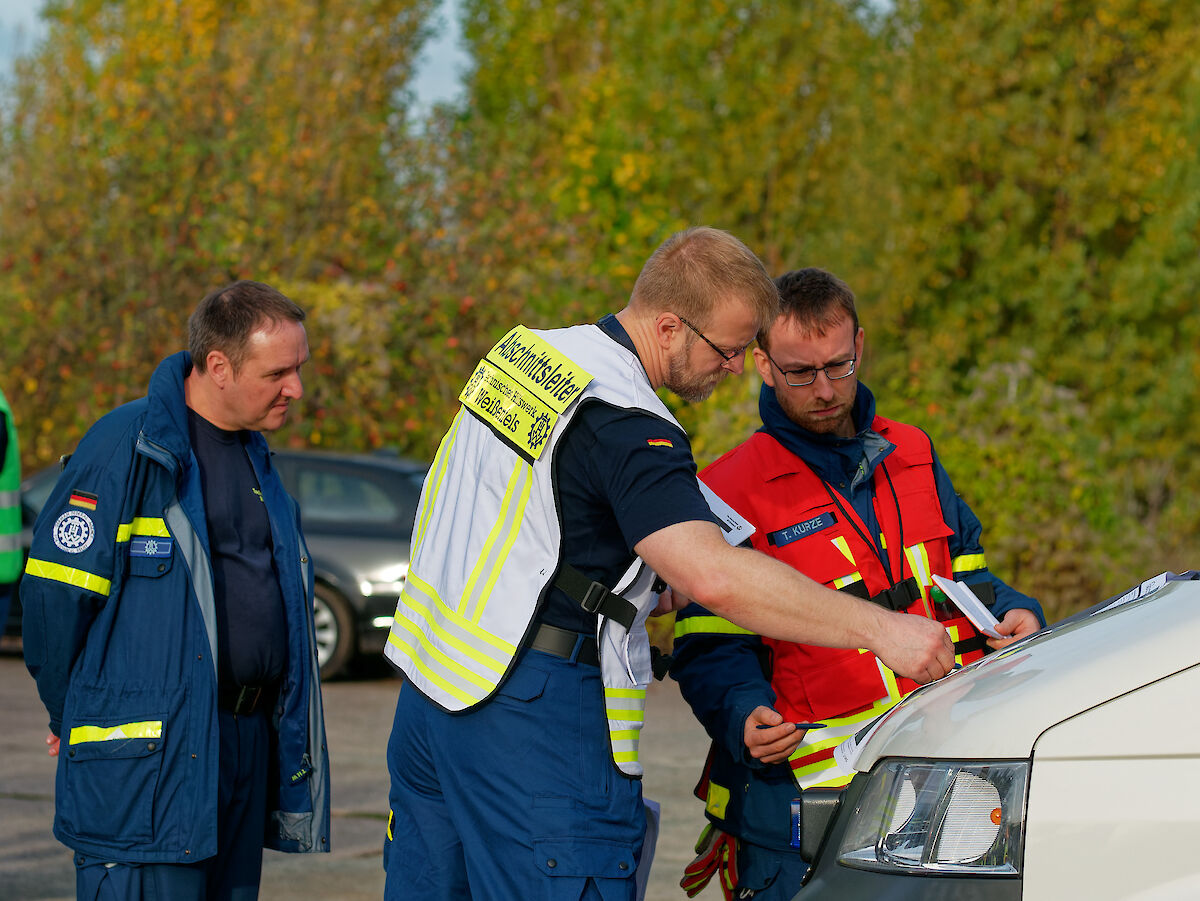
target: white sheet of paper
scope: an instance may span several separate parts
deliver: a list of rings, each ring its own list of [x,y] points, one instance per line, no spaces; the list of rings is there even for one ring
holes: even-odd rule
[[[750,537],[756,530],[753,525],[742,517],[717,495],[704,482],[698,481],[700,488],[711,509],[720,521],[721,526],[725,540],[732,546],[737,546]]]
[[[991,612],[964,583],[950,580],[935,574],[931,577],[948,597],[980,632],[994,638],[1003,637],[993,628],[999,623]]]
[[[1129,602],[1150,595],[1165,586],[1168,580],[1168,572],[1164,572],[1143,582],[1137,586],[1098,610],[1094,613],[1100,613]]]
[[[856,770],[856,765],[863,746],[878,727],[886,713],[869,721],[866,725],[844,740],[834,748],[834,758],[838,765],[845,769]]]

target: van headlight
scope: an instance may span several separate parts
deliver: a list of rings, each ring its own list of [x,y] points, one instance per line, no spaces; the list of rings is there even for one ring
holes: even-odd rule
[[[936,874],[1015,875],[1020,873],[1028,762],[967,763],[884,760],[874,768],[845,833],[837,860],[846,866],[879,871]]]

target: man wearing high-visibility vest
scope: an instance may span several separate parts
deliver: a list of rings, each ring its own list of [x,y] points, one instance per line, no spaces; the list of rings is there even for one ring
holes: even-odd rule
[[[888,611],[824,587],[762,554],[726,543],[698,483],[687,436],[655,392],[663,386],[686,400],[702,400],[727,373],[741,373],[746,345],[778,312],[778,291],[753,252],[727,232],[701,227],[674,234],[647,260],[626,308],[593,324],[544,331],[515,326],[487,354],[467,380],[459,410],[432,463],[416,516],[410,567],[385,653],[405,674],[389,743],[390,809],[384,852],[387,899],[496,901],[524,898],[633,899],[645,830],[637,741],[653,664],[644,620],[658,606],[655,575],[729,619],[762,634],[845,647],[871,647],[897,671],[927,682],[953,666],[953,645],[941,624]]]
[[[705,469],[700,478],[755,527],[753,546],[828,586],[870,600],[884,608],[942,622],[956,643],[956,660],[967,663],[982,656],[986,642],[965,617],[932,589],[934,574],[966,581],[990,606],[1004,638],[986,641],[994,649],[1045,624],[1039,604],[990,574],[979,540],[980,522],[958,496],[922,430],[875,415],[874,395],[855,377],[865,341],[851,290],[839,279],[820,269],[803,269],[778,278],[783,312],[761,335],[753,356],[763,381],[759,403],[763,428]],[[691,897],[715,877],[727,897],[789,900],[800,886],[808,865],[789,843],[793,800],[804,788],[845,786],[853,775],[836,762],[832,749],[917,686],[869,652],[762,638],[708,605],[691,604],[677,614],[673,676],[714,743],[697,792],[705,801],[708,823],[681,884]]]
[[[20,457],[16,427],[10,406],[2,390],[0,390],[0,634],[2,636],[8,619],[12,595],[20,575],[22,563],[20,487]]]

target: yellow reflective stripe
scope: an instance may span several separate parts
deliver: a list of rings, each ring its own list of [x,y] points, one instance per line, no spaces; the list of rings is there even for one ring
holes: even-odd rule
[[[730,793],[729,789],[716,783],[710,782],[708,788],[706,806],[705,810],[720,819],[725,819],[727,806],[730,799]]]
[[[856,561],[849,547],[847,540],[842,536],[837,537],[830,540],[852,565],[856,565]]]
[[[812,775],[821,771],[838,767],[839,765],[835,757],[828,757],[807,765],[799,767],[793,767],[793,773],[796,778]],[[809,752],[818,749],[814,747],[808,747]],[[840,744],[840,740],[832,744]]]
[[[28,575],[62,583],[87,590],[107,597],[111,588],[111,580],[83,570],[64,566],[60,564],[33,558],[29,558],[24,572]]]
[[[507,483],[499,513],[468,579],[459,603],[459,613],[476,623],[481,618],[504,563],[518,534],[533,484],[533,471],[531,465],[518,456]],[[493,549],[503,535],[503,540],[498,553],[493,553]],[[487,573],[481,589],[477,588],[479,580]]]
[[[952,563],[952,568],[953,572],[956,576],[961,573],[967,573],[986,569],[987,565],[984,553],[978,553],[976,554],[966,554],[953,558]]]
[[[927,550],[922,542],[903,549],[908,560],[910,571],[916,578],[922,594],[922,598],[928,599],[928,588],[932,583],[932,579]]]
[[[612,707],[606,707],[606,716],[611,720],[616,720],[636,722],[644,722],[644,710],[639,709]]]
[[[119,525],[116,536],[116,543],[128,542],[132,536],[165,537],[170,537],[170,533],[163,519],[159,518],[137,517],[130,522]]]
[[[440,445],[427,478],[428,480],[425,490],[425,501],[421,507],[421,514],[411,544],[411,557],[416,559],[418,546],[423,538],[443,482],[451,450],[455,443],[464,411],[460,408]]]
[[[719,617],[708,615],[687,616],[683,620],[676,618],[674,633],[675,639],[686,635],[701,634],[732,634],[755,635],[753,631],[745,629]]]
[[[879,534],[879,541],[881,550],[886,551],[887,549],[887,542],[886,535],[881,531]]]
[[[860,572],[854,572],[849,575],[835,579],[833,583],[835,589],[840,589],[848,585],[863,581],[862,577]]]
[[[478,695],[471,694],[444,679],[438,672],[426,664],[414,647],[401,639],[394,630],[387,636],[389,644],[405,653],[411,662],[428,680],[469,707],[483,698],[492,689],[484,684],[485,691]],[[474,681],[479,678],[455,662],[441,655],[443,666],[454,669]],[[422,634],[418,636],[423,649],[431,653],[438,653],[427,642]]]
[[[509,660],[516,654],[516,646],[481,628],[475,623],[464,619],[451,609],[437,594],[434,588],[410,570],[397,609],[398,613],[405,612],[405,603],[440,638],[473,659],[498,673],[503,673]],[[438,616],[413,593],[418,591],[426,598],[433,600],[441,614],[450,624],[461,629],[475,645],[447,631],[439,621]],[[506,662],[500,663],[485,652],[484,644],[495,649]],[[396,617],[415,634],[421,632],[410,622],[408,615]],[[423,644],[429,640],[422,634],[421,639]]]
[[[639,754],[639,742],[640,728],[632,729],[618,729],[610,730],[610,741],[614,762],[637,762]]]
[[[819,769],[807,778],[798,773],[794,773],[794,777],[802,790],[819,787],[826,788],[839,788],[848,784],[857,774],[853,771],[840,771],[838,775],[823,779],[819,778],[820,772]]]
[[[640,699],[645,697],[646,693],[646,688],[635,688],[625,689],[609,687],[605,687],[604,690],[606,697],[615,698],[635,698]]]
[[[605,687],[604,691],[606,703],[606,716],[610,722],[614,720],[630,722],[640,722],[644,721],[646,689],[642,688],[625,689]]]
[[[141,738],[160,738],[162,733],[162,721],[143,721],[114,726],[77,726],[71,729],[69,736],[69,744],[74,745],[89,742],[111,741]]]
[[[955,625],[945,627],[950,637],[953,642],[958,642],[961,637],[961,631],[959,626]],[[960,664],[964,663],[962,654],[955,654],[955,661]]]
[[[898,687],[895,673],[882,662],[876,658],[879,670],[888,691],[888,696],[897,702],[903,697]]]

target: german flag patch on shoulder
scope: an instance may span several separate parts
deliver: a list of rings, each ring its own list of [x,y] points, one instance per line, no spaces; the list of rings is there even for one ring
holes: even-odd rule
[[[647,445],[654,447],[673,447],[673,442],[667,438],[652,438],[647,440]]]
[[[69,499],[69,505],[92,511],[96,510],[98,501],[97,495],[79,490],[72,490]]]

